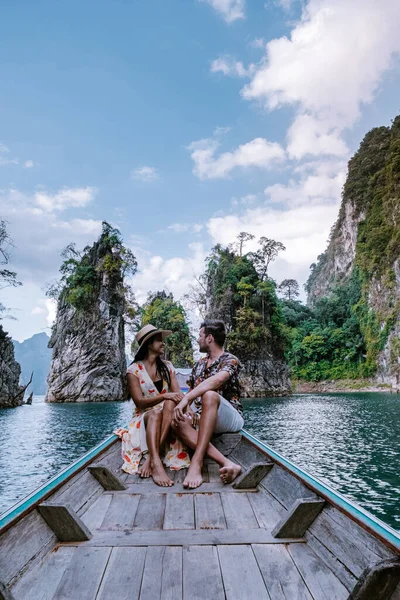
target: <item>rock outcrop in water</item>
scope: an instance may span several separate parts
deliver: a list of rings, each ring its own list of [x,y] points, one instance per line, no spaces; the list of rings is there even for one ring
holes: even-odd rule
[[[127,398],[124,325],[125,297],[123,282],[124,264],[127,252],[122,245],[118,233],[103,223],[103,233],[97,242],[90,248],[86,248],[82,258],[69,258],[70,264],[67,276],[64,279],[65,284],[58,301],[57,316],[49,344],[54,349],[48,381],[47,402],[92,402],[121,400]]]
[[[25,388],[19,385],[19,381],[21,370],[19,363],[15,360],[14,353],[14,347],[11,339],[0,324],[0,407],[15,407],[23,404],[23,400]]]
[[[308,302],[312,306],[317,299],[330,294],[337,285],[345,284],[351,277],[359,282],[361,299],[353,307],[354,315],[359,321],[366,347],[366,363],[371,375],[375,375],[377,380],[400,390],[400,117],[396,117],[391,127],[375,128],[366,135],[358,151],[349,163],[349,170],[337,223],[334,227],[328,247],[313,267],[308,283]]]

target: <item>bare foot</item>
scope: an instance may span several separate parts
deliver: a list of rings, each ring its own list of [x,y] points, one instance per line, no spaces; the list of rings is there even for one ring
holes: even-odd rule
[[[183,483],[183,487],[193,489],[199,487],[203,482],[201,471],[201,466],[196,464],[192,461],[189,467],[188,472]]]
[[[241,466],[230,461],[219,470],[220,474],[220,477],[224,484],[228,484],[231,483],[238,477],[242,470]]]
[[[152,471],[151,475],[154,482],[158,485],[162,487],[169,487],[175,484],[167,475],[163,466],[161,462],[159,463],[152,464]]]
[[[138,472],[141,478],[146,478],[150,477],[152,472],[151,465],[150,455],[148,455],[145,460],[145,461],[141,467]]]

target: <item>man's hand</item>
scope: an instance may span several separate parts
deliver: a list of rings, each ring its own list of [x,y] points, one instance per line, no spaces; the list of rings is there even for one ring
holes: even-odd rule
[[[199,423],[200,417],[200,415],[196,412],[195,412],[189,407],[186,413],[187,417],[191,419],[193,428],[196,429]]]
[[[184,421],[185,417],[184,414],[184,410],[186,409],[188,402],[184,397],[176,406],[173,413],[173,417],[172,422],[176,425],[180,422]]]
[[[177,405],[180,403],[184,396],[183,393],[179,392],[170,392],[162,395],[165,400],[171,400]]]

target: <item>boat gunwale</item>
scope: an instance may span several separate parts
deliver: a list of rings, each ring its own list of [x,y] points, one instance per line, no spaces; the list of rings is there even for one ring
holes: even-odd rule
[[[291,461],[287,459],[251,434],[244,430],[240,430],[242,435],[252,446],[261,451],[274,461],[278,465],[295,477],[313,491],[325,499],[328,503],[332,505],[369,533],[378,539],[396,553],[400,553],[400,533],[373,515],[353,501],[349,499],[317,478],[301,468]]]
[[[14,525],[21,519],[37,507],[42,502],[48,498],[97,458],[101,454],[115,444],[119,438],[114,434],[112,434],[69,465],[54,475],[46,481],[0,515],[0,536]]]

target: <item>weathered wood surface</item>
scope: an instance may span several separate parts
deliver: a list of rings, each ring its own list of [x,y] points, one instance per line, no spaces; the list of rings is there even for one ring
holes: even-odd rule
[[[163,527],[165,530],[172,529],[195,529],[194,499],[192,494],[177,494],[169,494],[166,499],[165,515]]]
[[[60,547],[53,551],[40,562],[27,572],[28,573],[13,586],[12,590],[15,600],[52,600],[63,575],[73,556],[76,548],[70,547]]]
[[[400,585],[399,583],[396,589],[392,595],[390,599],[391,600],[400,600]]]
[[[288,510],[298,498],[308,498],[317,499],[317,495],[300,481],[288,472],[279,466],[275,465],[271,471],[263,478],[261,485],[266,489]]]
[[[123,600],[133,600],[139,596],[146,553],[146,548],[142,547],[136,548],[132,547],[130,548],[113,548],[101,584],[96,600],[110,600],[114,599]]]
[[[100,531],[94,532],[91,540],[80,543],[80,547],[105,547],[148,546],[161,545],[172,546],[195,545],[229,545],[256,544],[260,543],[271,544],[304,543],[304,538],[297,538],[279,539],[272,536],[267,530],[260,529],[245,529],[239,530],[235,529],[191,530],[164,530]],[[74,543],[67,544],[74,545]]]
[[[204,600],[205,598],[215,600],[223,600],[225,597],[222,577],[219,564],[218,551],[216,546],[185,546],[183,549],[183,598],[193,600]]]
[[[266,588],[256,560],[251,547],[247,545],[239,545],[237,546],[224,546],[218,547],[218,551],[226,596],[227,600],[237,600],[243,598],[253,598],[259,600],[271,600]]]
[[[307,545],[303,544],[301,549],[297,549],[298,544],[292,544],[288,546],[288,550],[296,566],[312,595],[315,600],[324,600],[328,598],[331,600],[347,600],[348,592],[346,588],[336,577],[332,572],[314,553]]]
[[[262,527],[271,530],[287,511],[278,501],[265,490],[262,490],[257,493],[248,493],[248,498],[260,527]]]
[[[265,585],[271,598],[275,600],[313,600],[298,570],[292,560],[285,546],[279,545],[253,545],[252,548],[258,563],[259,568],[263,577]]]
[[[64,542],[85,541],[90,539],[92,534],[80,518],[70,506],[50,503],[43,503],[38,506],[39,512],[53,531],[59,541]]]
[[[195,494],[195,509],[196,529],[224,529],[227,527],[223,508],[220,495],[218,494],[208,493],[210,494]]]
[[[212,493],[228,493],[233,492],[237,494],[244,492],[249,493],[257,493],[257,489],[247,490],[235,490],[231,484],[223,484],[219,477],[217,481],[208,483],[203,483],[200,487],[195,490],[183,487],[180,483],[175,482],[174,486],[166,487],[159,487],[155,488],[153,483],[148,481],[140,484],[131,484],[127,483],[125,490],[118,491],[118,494],[130,494],[153,495],[156,493],[167,494],[175,494]],[[113,494],[113,492],[104,492],[107,494]]]
[[[251,464],[264,461],[264,462],[269,461],[265,454],[261,452],[253,446],[246,440],[242,439],[241,443],[233,450],[229,457],[233,461],[239,463],[242,467],[246,468],[250,467]]]
[[[143,574],[140,596],[140,600],[153,600],[161,598],[161,587],[163,568],[164,555],[166,550],[165,546],[160,545],[147,548],[145,563]]]
[[[87,466],[90,472],[97,480],[102,486],[106,490],[122,490],[126,487],[124,483],[114,474],[110,468],[102,464],[95,464]]]
[[[139,503],[140,496],[136,495],[125,495],[114,494],[100,527],[101,530],[126,529],[132,529]]]
[[[288,511],[287,514],[282,517],[272,530],[272,535],[279,538],[286,537],[303,537],[307,530],[321,511],[325,503],[325,500],[305,499],[298,499],[293,504]]]
[[[368,600],[373,598],[375,600],[390,600],[400,581],[400,558],[394,559],[387,559],[369,567],[363,572],[357,584],[347,600]]]
[[[163,560],[163,567],[161,587],[161,598],[164,600],[182,600],[182,547],[166,547]]]
[[[145,530],[162,529],[163,525],[166,500],[166,495],[159,493],[157,493],[151,496],[141,496],[134,523],[134,529]]]
[[[71,561],[65,571],[57,588],[55,595],[55,600],[71,600],[72,598],[82,600],[95,600],[112,548],[89,548],[81,547],[76,549]]]
[[[236,489],[251,489],[256,488],[261,481],[265,476],[273,467],[273,463],[260,462],[253,464],[243,473],[234,481],[233,486]]]
[[[229,529],[257,529],[259,526],[252,507],[246,494],[241,494],[221,494],[222,503],[224,510],[226,522]]]
[[[211,442],[224,456],[228,456],[232,453],[242,440],[242,437],[240,433],[228,433],[224,434],[218,435],[212,438]]]
[[[16,600],[7,586],[1,582],[0,583],[0,600]]]
[[[101,527],[105,515],[113,498],[112,494],[107,495],[103,494],[97,498],[94,503],[90,505],[90,506],[86,512],[82,514],[81,518],[90,531],[93,531]]]
[[[28,563],[38,561],[49,551],[53,549],[57,542],[57,539],[54,533],[36,510],[29,514],[7,531],[0,538],[0,580],[5,584],[9,585],[22,569],[27,568]]]

